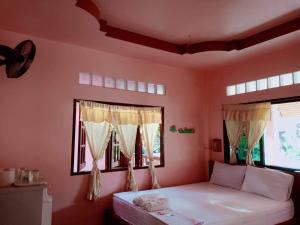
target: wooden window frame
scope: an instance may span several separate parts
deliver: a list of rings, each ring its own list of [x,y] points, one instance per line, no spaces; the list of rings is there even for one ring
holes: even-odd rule
[[[298,169],[288,168],[276,166],[273,166],[265,165],[264,150],[264,140],[263,135],[260,141],[260,161],[256,161],[256,165],[258,166],[262,166],[279,170],[291,172],[299,171]],[[293,96],[295,97],[290,97],[284,98],[265,100],[252,102],[242,103],[236,103],[239,104],[249,104],[260,103],[271,102],[271,104],[276,104],[294,102],[300,101],[300,96]],[[224,161],[225,163],[229,163],[230,159],[230,150],[229,152],[230,146],[229,141],[227,136],[226,125],[225,127],[225,122],[223,119],[223,132],[224,146],[223,144],[224,150]],[[245,160],[238,160],[238,164],[243,165],[245,164]]]
[[[80,131],[79,134],[77,146],[78,148],[76,149],[77,153],[77,172],[73,171],[74,164],[75,148],[76,142],[75,144],[76,124],[76,104],[84,99],[73,99],[73,125],[72,140],[71,163],[71,176],[90,174],[90,171],[79,171],[80,165],[84,160],[80,156]],[[162,122],[160,125],[160,165],[155,165],[156,168],[165,166],[164,149],[164,107],[158,106],[141,105],[111,102],[100,101],[90,100],[83,100],[85,101],[89,101],[103,104],[114,105],[124,106],[145,107],[160,107],[162,114],[161,116]],[[102,170],[101,169],[101,173],[124,171],[128,170],[127,166],[118,168],[112,168],[111,162],[112,156],[112,152],[109,150],[112,146],[108,146],[106,150],[106,156],[105,161],[106,169]],[[149,166],[141,166],[142,162],[140,158],[136,156],[134,170],[143,169],[147,169]],[[142,145],[140,144],[142,140],[137,140],[136,143],[135,154],[141,154]],[[138,126],[137,138],[140,139],[139,128]],[[79,129],[81,129],[80,124],[79,125]],[[109,144],[111,144],[111,140]]]

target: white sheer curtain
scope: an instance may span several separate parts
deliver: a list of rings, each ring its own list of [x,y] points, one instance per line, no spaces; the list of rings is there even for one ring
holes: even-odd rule
[[[83,121],[86,131],[88,143],[90,148],[93,159],[93,167],[91,172],[89,189],[86,197],[90,200],[95,200],[100,198],[101,179],[100,176],[101,174],[97,164],[99,160],[103,158],[104,152],[107,146],[110,139],[111,131],[111,116],[109,110],[109,106],[107,105],[91,102],[80,101],[80,120]]]
[[[111,106],[111,110],[113,118],[113,122],[116,129],[117,134],[117,138],[120,144],[120,149],[124,155],[128,160],[128,174],[126,184],[127,190],[132,191],[138,191],[138,187],[134,175],[133,167],[134,159],[135,146],[139,119],[138,109],[133,107],[117,106]]]
[[[155,140],[157,136],[157,131],[161,122],[161,108],[155,107],[153,108],[145,108],[140,110],[141,122],[141,130],[140,128],[141,133],[142,141],[148,155],[149,161],[149,168],[152,180],[152,189],[160,188],[160,186],[157,180],[156,174],[155,171],[153,153]]]

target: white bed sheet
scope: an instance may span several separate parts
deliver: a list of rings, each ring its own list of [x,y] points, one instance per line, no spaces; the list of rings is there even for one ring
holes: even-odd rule
[[[114,210],[118,216],[133,225],[164,225],[168,224],[177,225],[191,225],[202,224],[197,222],[203,221],[203,225],[269,225],[283,222],[293,218],[294,212],[294,208],[292,200],[284,202],[276,201],[265,197],[220,186],[204,182],[199,183],[159,189],[136,192],[124,192],[114,194],[113,201]],[[158,193],[162,196],[169,198],[172,211],[174,216],[166,215],[160,215],[156,212],[149,213],[134,205],[132,201],[137,195]]]

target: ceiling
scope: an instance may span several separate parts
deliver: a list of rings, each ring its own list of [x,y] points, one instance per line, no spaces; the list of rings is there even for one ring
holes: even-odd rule
[[[300,0],[277,0],[275,4],[273,0],[162,0],[96,0],[101,12],[101,17],[107,21],[109,25],[146,35],[155,38],[178,44],[193,43],[203,41],[224,41],[243,38],[293,19],[300,16]],[[100,31],[98,21],[85,11],[75,6],[76,0],[1,0],[0,15],[0,29],[8,30],[95,49],[169,65],[195,69],[205,69],[220,66],[253,56],[274,51],[281,48],[300,44],[300,31],[295,32],[240,51],[223,52],[221,51],[203,52],[191,55],[179,55],[107,37]]]

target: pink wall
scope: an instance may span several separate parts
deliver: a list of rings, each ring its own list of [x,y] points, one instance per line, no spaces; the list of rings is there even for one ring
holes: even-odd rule
[[[70,176],[72,131],[73,98],[140,104],[159,105],[165,107],[165,167],[157,169],[157,176],[162,186],[169,186],[196,182],[205,179],[207,156],[203,140],[208,136],[203,131],[204,115],[208,108],[202,93],[205,87],[203,78],[194,72],[181,69],[143,61],[65,44],[0,30],[0,43],[13,46],[25,39],[31,39],[37,44],[37,54],[32,66],[24,76],[18,79],[6,79],[3,66],[0,70],[0,101],[1,105],[0,120],[0,140],[1,146],[0,167],[21,167],[38,168],[49,183],[49,191],[54,200],[53,215],[53,225],[67,224],[72,225],[101,225],[102,212],[104,208],[111,207],[112,197],[113,192],[124,191],[126,171],[107,173],[102,175],[102,199],[95,203],[84,200],[89,176]],[[167,88],[167,96],[162,96],[78,85],[78,75],[81,71],[165,84]],[[174,124],[178,126],[188,126],[196,128],[196,134],[182,135],[170,133],[167,129]],[[144,189],[150,187],[150,179],[148,170],[136,170],[136,175],[139,186]]]
[[[209,114],[207,118],[209,122],[208,130],[209,134],[206,140],[213,138],[218,138],[223,139],[222,107],[223,104],[239,103],[273,99],[296,96],[300,96],[300,84],[272,89],[246,94],[231,96],[226,96],[226,86],[259,79],[274,75],[277,75],[300,70],[300,47],[299,45],[292,48],[284,48],[274,52],[256,57],[249,58],[210,72],[207,76],[210,78],[206,80],[207,86],[211,87],[209,94],[210,98],[206,101],[210,102]],[[211,153],[211,159],[223,161],[224,153]]]

